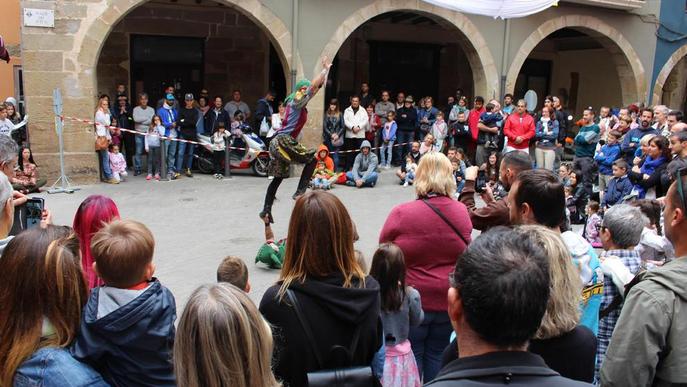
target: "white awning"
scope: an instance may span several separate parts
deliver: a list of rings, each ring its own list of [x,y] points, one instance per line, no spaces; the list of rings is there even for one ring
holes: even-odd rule
[[[428,3],[459,12],[486,16],[503,19],[525,17],[540,12],[552,6],[557,5],[558,0],[422,0]]]

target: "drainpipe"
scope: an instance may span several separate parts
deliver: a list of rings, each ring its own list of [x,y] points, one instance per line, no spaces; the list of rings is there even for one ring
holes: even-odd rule
[[[501,72],[500,86],[501,98],[506,94],[506,90],[507,68],[507,58],[509,53],[510,33],[510,19],[505,19],[504,32],[502,57]]]
[[[299,0],[292,0],[292,36],[291,59],[291,91],[295,90],[297,79],[297,66],[296,59],[298,44],[297,45],[298,37],[299,15]]]

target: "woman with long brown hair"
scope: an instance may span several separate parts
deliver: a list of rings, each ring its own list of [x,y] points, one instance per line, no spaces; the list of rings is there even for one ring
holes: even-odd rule
[[[289,224],[288,239],[283,267],[278,282],[267,290],[260,304],[260,311],[274,329],[275,337],[274,361],[276,377],[287,386],[307,386],[307,372],[353,366],[369,366],[382,343],[382,331],[380,317],[379,285],[373,278],[367,277],[356,260],[353,246],[354,236],[354,226],[346,208],[336,196],[325,192],[310,192],[297,199]],[[331,363],[334,346],[350,348],[357,332],[358,338],[356,347],[351,356],[351,364]],[[307,328],[301,325],[297,312],[309,323]],[[310,329],[314,340],[308,340],[304,329]]]
[[[95,150],[98,155],[99,165],[100,163],[101,180],[107,183],[114,184],[119,184],[113,177],[109,163],[108,146],[112,140],[110,125],[112,125],[112,119],[109,104],[109,97],[105,96],[101,96],[98,101],[98,104],[94,114],[95,128]]]
[[[35,228],[27,230],[15,237],[5,249],[0,260],[0,349],[0,386],[107,386],[98,373],[86,365],[72,358],[67,348],[75,338],[80,324],[82,309],[87,299],[88,289],[81,270],[78,239],[68,227],[47,226],[47,229]]]

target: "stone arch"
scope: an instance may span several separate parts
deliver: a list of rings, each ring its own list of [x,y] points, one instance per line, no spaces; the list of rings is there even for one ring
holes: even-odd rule
[[[651,102],[654,104],[662,104],[663,91],[665,84],[669,76],[675,67],[687,54],[687,43],[676,50],[668,59],[657,76],[653,89],[653,97]]]
[[[112,0],[97,17],[90,18],[91,22],[81,40],[76,40],[74,46],[78,56],[74,59],[81,73],[93,77],[93,85],[95,85],[95,71],[101,50],[112,28],[130,12],[139,6],[148,2],[150,0]],[[216,0],[239,11],[260,27],[273,44],[282,63],[286,79],[290,79],[290,73],[292,65],[292,54],[291,33],[282,20],[258,0]],[[296,69],[298,73],[303,74],[303,67],[299,57],[296,53]],[[290,85],[287,81],[287,90]]]
[[[422,14],[434,19],[440,23],[459,30],[468,39],[463,46],[473,73],[474,90],[476,95],[482,95],[486,98],[498,96],[499,90],[498,71],[490,50],[485,39],[471,20],[462,13],[431,5],[423,1],[411,0],[396,0],[392,1],[378,0],[373,3],[358,10],[349,16],[341,23],[325,46],[320,56],[326,56],[333,58],[349,36],[354,31],[363,24],[376,16],[393,11],[407,11]],[[320,71],[320,65],[318,62],[313,70],[313,75]]]
[[[647,92],[645,73],[643,66],[636,52],[630,43],[619,31],[600,19],[584,15],[566,15],[546,21],[524,40],[511,63],[506,78],[505,93],[513,93],[519,72],[525,61],[535,47],[550,34],[564,28],[572,28],[580,30],[597,39],[611,55],[616,65],[621,85],[623,105],[645,100]]]

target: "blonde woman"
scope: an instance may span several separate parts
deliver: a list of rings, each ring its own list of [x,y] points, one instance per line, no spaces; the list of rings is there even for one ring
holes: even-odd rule
[[[96,137],[95,144],[95,149],[98,154],[101,172],[101,178],[104,182],[112,184],[117,184],[120,182],[113,178],[113,176],[109,161],[108,146],[112,138],[109,127],[112,123],[108,97],[103,96],[99,99],[95,114],[94,120],[95,122],[95,133]]]
[[[320,370],[358,366],[371,366],[376,352],[382,347],[382,335],[379,284],[372,278],[367,276],[356,259],[353,245],[355,230],[347,209],[337,197],[329,193],[314,191],[301,196],[296,202],[290,220],[288,231],[289,237],[279,281],[267,289],[260,304],[260,311],[275,331],[274,370],[276,377],[288,386],[307,386],[307,373]],[[356,331],[359,338],[349,364],[327,362],[336,346],[351,347]],[[302,325],[298,317],[299,311],[308,323],[308,327]],[[381,378],[381,370],[373,368],[377,376]],[[311,331],[312,341],[305,333],[306,329]],[[297,302],[299,309],[293,308]]]
[[[264,321],[257,308],[243,290],[227,283],[203,285],[193,292],[183,312],[175,338],[174,355],[175,371],[178,385],[185,387],[220,387],[224,386],[247,387],[280,387],[271,370],[271,358],[273,346],[272,336],[269,325]]]
[[[407,271],[406,283],[418,290],[422,296],[425,318],[420,326],[410,328],[409,337],[420,375],[427,381],[433,380],[440,368],[441,355],[453,330],[447,312],[448,305],[446,295],[449,287],[448,276],[453,270],[457,259],[466,248],[471,236],[472,224],[465,205],[452,199],[456,189],[456,183],[450,161],[442,152],[429,152],[420,159],[414,182],[417,199],[397,206],[391,211],[380,234],[379,243],[392,242],[399,246],[404,254]]]

